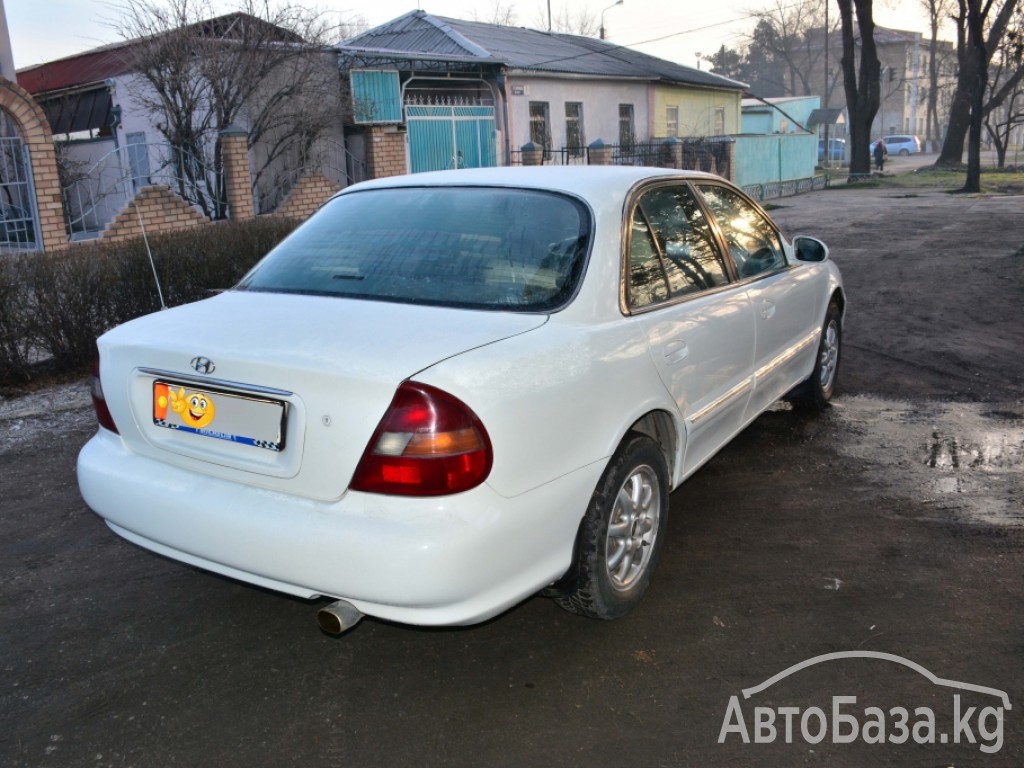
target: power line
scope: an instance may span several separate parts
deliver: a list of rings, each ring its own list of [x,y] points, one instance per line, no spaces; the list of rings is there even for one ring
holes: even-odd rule
[[[608,54],[615,51],[663,41],[674,37],[706,31],[717,27],[726,26],[762,17],[764,13],[751,13],[730,20],[712,23],[703,26],[671,33],[657,37],[625,44],[605,46],[598,50],[597,49],[578,54],[556,58],[538,62],[531,65],[535,67],[572,60],[595,54]],[[785,6],[779,10],[795,7],[800,3],[795,3],[789,6]]]

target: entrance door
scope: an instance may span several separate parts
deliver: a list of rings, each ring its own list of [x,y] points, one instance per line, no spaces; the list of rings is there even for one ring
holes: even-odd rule
[[[491,167],[496,166],[495,116],[493,107],[449,106],[406,106],[406,114],[411,172],[418,172],[462,168]]]

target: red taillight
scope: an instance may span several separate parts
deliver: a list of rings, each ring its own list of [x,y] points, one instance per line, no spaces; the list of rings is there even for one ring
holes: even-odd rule
[[[354,490],[385,494],[415,496],[437,496],[457,493],[474,488],[486,479],[492,466],[492,449],[487,433],[475,414],[457,398],[428,385],[406,382],[401,385],[362,457],[349,486]]]
[[[104,428],[118,434],[116,425],[106,403],[100,378],[100,367],[99,358],[97,358],[94,363],[92,374],[90,380],[90,385],[92,401],[99,425]]]

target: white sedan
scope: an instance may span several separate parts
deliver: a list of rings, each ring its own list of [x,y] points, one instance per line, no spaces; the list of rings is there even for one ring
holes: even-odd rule
[[[824,408],[835,388],[846,299],[840,275],[824,244],[812,238],[785,239],[764,211],[731,184],[714,175],[643,168],[562,167],[461,170],[378,180],[350,187],[335,197],[260,262],[234,289],[207,300],[136,319],[101,336],[93,392],[100,428],[79,455],[78,476],[83,497],[117,534],[143,547],[205,569],[303,598],[335,597],[318,615],[325,631],[341,632],[366,615],[425,626],[482,622],[542,589],[570,611],[598,618],[619,618],[637,605],[651,580],[666,533],[670,493],[778,398]]]

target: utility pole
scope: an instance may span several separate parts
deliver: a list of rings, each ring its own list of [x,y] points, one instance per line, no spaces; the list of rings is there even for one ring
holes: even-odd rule
[[[825,68],[824,76],[824,103],[823,107],[826,116],[824,138],[824,167],[829,168],[831,164],[830,125],[830,121],[828,116],[830,84],[829,55],[830,34],[829,23],[829,0],[824,0],[825,6],[824,10],[825,18],[824,64]]]
[[[624,0],[617,0],[616,2],[602,10],[600,16],[600,39],[605,40],[605,32],[604,15],[606,11],[623,4]],[[549,12],[549,27],[550,25],[550,10]],[[550,5],[550,0],[549,1],[549,7]]]

